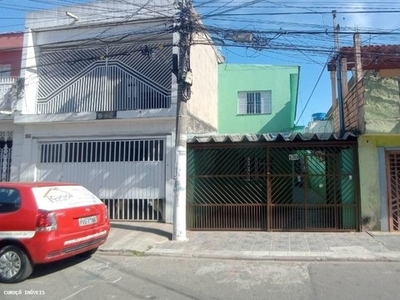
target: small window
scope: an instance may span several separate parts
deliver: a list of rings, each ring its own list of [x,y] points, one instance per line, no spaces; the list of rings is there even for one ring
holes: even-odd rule
[[[3,77],[3,78],[6,77],[10,77],[11,75],[11,66],[9,65],[0,65],[0,78]]]
[[[14,189],[2,188],[0,188],[0,213],[12,212],[17,210],[20,208],[21,204],[21,199],[18,191]]]
[[[238,92],[238,114],[272,114],[272,106],[271,91],[251,91],[249,92]]]

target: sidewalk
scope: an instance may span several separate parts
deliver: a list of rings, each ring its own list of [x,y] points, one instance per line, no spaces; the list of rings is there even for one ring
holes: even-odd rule
[[[119,222],[113,223],[110,235],[106,243],[100,247],[100,252],[105,253],[136,255],[211,258],[230,259],[295,260],[332,260],[355,261],[400,261],[400,233],[369,232],[332,233],[318,232],[270,232],[206,231],[187,231],[187,241],[183,242],[172,241],[172,224],[141,222]]]

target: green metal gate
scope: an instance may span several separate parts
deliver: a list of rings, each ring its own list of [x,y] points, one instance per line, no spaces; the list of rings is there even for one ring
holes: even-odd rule
[[[189,230],[229,230],[308,231],[342,231],[359,230],[358,213],[359,204],[356,142],[321,142],[315,143],[306,142],[262,143],[240,143],[188,144],[187,219],[187,225]]]

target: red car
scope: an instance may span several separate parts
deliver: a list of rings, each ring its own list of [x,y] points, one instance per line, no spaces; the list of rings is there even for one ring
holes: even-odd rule
[[[107,216],[106,207],[102,201],[85,188],[79,185],[56,182],[33,182],[31,183],[0,183],[0,282],[7,283],[24,281],[31,274],[35,264],[51,262],[77,255],[90,256],[106,241],[110,228],[110,222]]]

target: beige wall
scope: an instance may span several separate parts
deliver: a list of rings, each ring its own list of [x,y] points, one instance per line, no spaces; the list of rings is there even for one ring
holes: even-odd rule
[[[80,121],[68,122],[63,123],[59,122],[36,124],[26,124],[23,126],[5,126],[0,121],[0,129],[6,131],[13,130],[13,143],[12,166],[11,177],[12,181],[35,181],[38,177],[38,168],[40,168],[39,155],[39,142],[82,141],[90,140],[131,139],[149,137],[157,137],[164,138],[166,142],[165,157],[165,186],[160,188],[165,188],[165,221],[172,224],[173,216],[175,157],[175,118],[149,118],[147,119],[125,120],[96,120],[84,122]],[[125,190],[132,187],[126,181],[121,181],[121,188]]]
[[[362,134],[378,134],[382,133],[389,134],[400,134],[400,119],[399,114],[400,100],[399,96],[400,78],[400,69],[393,69],[391,70],[381,70],[378,72],[373,72],[369,71],[364,74],[363,80],[359,81],[357,85],[351,84],[348,94],[344,96],[344,116],[345,130],[358,132]],[[339,109],[336,101],[332,107],[334,126],[335,132],[339,132]]]
[[[194,37],[195,43],[191,48],[191,67],[193,75],[193,83],[191,89],[191,98],[187,103],[187,108],[189,117],[188,133],[201,133],[215,131],[217,128],[218,102],[218,67],[219,57],[214,47],[210,45],[210,41],[205,36],[195,35]],[[193,115],[197,116],[194,119]]]
[[[365,103],[365,111],[366,133],[373,134],[373,133],[396,134],[400,134],[400,117],[399,113],[400,101],[399,95],[400,83],[400,77],[382,77],[378,74],[369,74],[368,79],[365,83],[365,91],[364,95]],[[385,74],[396,74],[396,70],[386,70]]]

